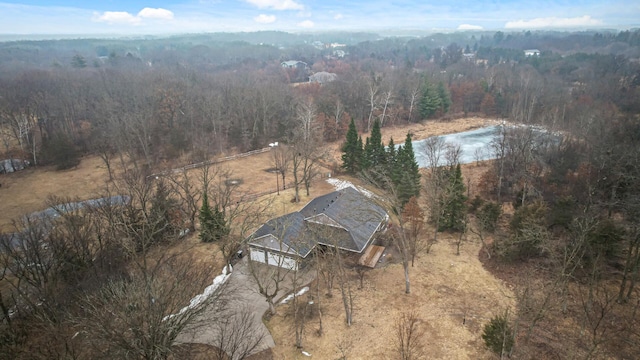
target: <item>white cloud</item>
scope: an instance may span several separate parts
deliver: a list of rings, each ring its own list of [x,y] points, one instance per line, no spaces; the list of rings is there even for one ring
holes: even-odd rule
[[[275,22],[276,20],[276,16],[272,15],[261,14],[255,17],[254,16],[254,21],[258,23],[266,24]]]
[[[333,16],[335,17],[333,17],[335,20],[339,20],[343,18],[343,15],[340,13],[337,14]]]
[[[536,18],[529,20],[524,20],[510,21],[505,24],[505,28],[555,28],[578,27],[585,27],[602,25],[604,23],[600,20],[591,18],[591,16],[586,15],[581,17],[567,18],[548,17],[546,18]]]
[[[457,30],[482,30],[483,28],[484,27],[476,25],[468,24],[462,24],[457,27]]]
[[[244,0],[247,2],[257,7],[262,9],[264,8],[268,8],[276,10],[303,10],[304,6],[292,0]]]
[[[143,9],[136,15],[140,18],[158,19],[163,20],[172,20],[174,17],[174,13],[169,10],[161,8],[148,8],[148,7]]]
[[[95,12],[92,20],[99,22],[105,22],[111,24],[140,24],[140,18],[131,14],[127,12],[111,11],[107,11],[101,14]]]
[[[105,22],[109,24],[125,24],[140,25],[143,19],[162,20],[173,20],[174,16],[173,12],[162,8],[144,8],[135,16],[128,12],[108,11],[101,13],[94,13],[92,20],[96,22]]]
[[[305,20],[297,24],[297,26],[304,28],[311,28],[315,25],[313,21],[309,20]]]

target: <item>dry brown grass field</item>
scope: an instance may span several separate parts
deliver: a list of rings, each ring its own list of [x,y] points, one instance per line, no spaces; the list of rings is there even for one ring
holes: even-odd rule
[[[394,350],[395,327],[398,316],[404,311],[415,311],[425,332],[422,353],[427,359],[472,359],[491,358],[481,339],[482,326],[496,313],[515,306],[514,294],[506,285],[484,269],[478,258],[480,243],[471,239],[462,245],[461,254],[457,256],[452,236],[444,235],[432,248],[430,253],[420,256],[410,270],[411,294],[404,294],[404,280],[402,264],[396,262],[370,271],[365,276],[363,289],[358,289],[359,281],[355,272],[351,274],[351,283],[355,291],[355,308],[352,326],[348,327],[345,322],[344,310],[338,288],[334,288],[332,297],[327,297],[325,286],[321,285],[320,305],[323,313],[323,336],[317,336],[318,318],[308,319],[303,349],[317,359],[336,359],[341,357],[337,347],[348,343],[349,359],[398,359],[399,355]],[[300,350],[295,348],[292,320],[287,314],[286,306],[281,306],[278,314],[267,322],[275,341],[274,359],[305,359]]]
[[[456,256],[452,236],[443,235],[430,253],[419,257],[410,272],[413,293],[404,295],[404,281],[401,264],[391,260],[385,266],[368,271],[362,289],[356,289],[354,325],[346,327],[340,297],[335,289],[333,298],[321,297],[325,334],[320,338],[314,332],[316,325],[313,320],[308,323],[305,340],[305,350],[318,359],[332,359],[338,357],[336,344],[350,342],[350,359],[392,359],[398,357],[391,351],[396,317],[403,311],[413,309],[418,313],[426,333],[424,353],[429,358],[477,359],[489,357],[480,338],[482,324],[497,312],[514,306],[511,290],[484,269],[478,258],[480,244],[471,235],[462,246],[461,254]],[[104,165],[98,157],[84,157],[78,168],[60,172],[48,167],[32,168],[22,172],[0,176],[0,225],[6,230],[12,219],[44,208],[47,196],[54,195],[85,199],[98,197],[107,185],[107,173]],[[270,152],[224,162],[220,165],[232,173],[230,178],[243,180],[238,191],[245,193],[257,193],[275,190],[275,174],[267,171],[272,165]],[[391,136],[399,144],[410,130],[416,140],[430,136],[473,129],[493,122],[485,119],[471,118],[442,123],[436,122],[381,129],[385,143]],[[284,305],[277,316],[267,321],[277,346],[272,351],[274,359],[306,358],[293,345],[293,337],[290,321]],[[333,187],[322,178],[314,183],[309,197],[301,188],[301,203],[292,204],[293,189],[264,196],[257,201],[272,201],[270,217],[297,210],[312,198],[332,191]],[[180,249],[158,249],[158,251],[187,251],[197,264],[211,268],[213,275],[217,274],[223,265],[215,244],[201,244],[195,234],[179,244]],[[465,165],[462,174],[473,179],[472,188],[485,166]],[[327,146],[339,162],[339,142]],[[351,278],[355,289],[359,283],[354,272]],[[191,170],[188,176],[197,176],[198,170]],[[356,182],[348,177],[340,177]]]
[[[85,156],[76,168],[64,171],[56,171],[54,167],[47,166],[31,168],[21,172],[0,175],[0,231],[8,229],[12,220],[46,207],[46,200],[50,195],[77,198],[82,200],[99,197],[107,185],[108,175],[104,163],[96,156]],[[243,193],[260,193],[276,189],[275,174],[266,171],[273,167],[270,152],[259,154],[224,162],[219,165],[231,171],[231,178],[241,179],[242,183],[237,190]],[[408,130],[413,133],[416,140],[435,135],[457,132],[479,127],[495,121],[478,118],[467,118],[446,122],[429,122],[400,127],[382,128],[385,143],[391,135],[397,143],[403,140]],[[334,158],[338,161],[340,157],[339,150],[340,142],[332,143],[326,147],[335,154]],[[189,176],[197,176],[197,169],[189,172]],[[290,173],[286,182],[293,180]],[[317,191],[313,196],[322,195]],[[324,168],[323,173],[329,171]]]

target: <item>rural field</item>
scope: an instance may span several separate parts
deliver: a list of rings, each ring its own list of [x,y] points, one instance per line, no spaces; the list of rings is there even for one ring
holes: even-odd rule
[[[480,337],[482,324],[498,309],[506,309],[515,306],[511,290],[484,269],[478,258],[480,243],[471,236],[463,244],[461,254],[456,256],[451,236],[444,235],[428,254],[421,255],[411,269],[412,293],[405,296],[402,266],[390,251],[383,265],[366,273],[363,288],[356,290],[356,308],[353,326],[346,327],[339,296],[323,297],[318,302],[323,309],[324,333],[322,337],[317,336],[313,319],[308,325],[305,337],[305,349],[316,358],[337,358],[339,348],[350,353],[352,358],[393,358],[391,336],[382,341],[379,334],[393,334],[396,319],[402,311],[413,310],[418,313],[425,330],[424,352],[434,358],[452,357],[459,359],[482,358],[488,356]],[[0,224],[7,230],[13,218],[44,208],[48,197],[53,195],[75,199],[87,199],[99,197],[110,185],[105,166],[98,157],[85,157],[76,169],[57,171],[47,167],[37,168],[2,176],[0,209]],[[230,172],[230,179],[240,180],[239,193],[256,194],[275,190],[275,174],[267,171],[272,167],[270,152],[257,154],[223,162],[219,165]],[[493,121],[477,118],[471,118],[445,122],[432,122],[402,127],[382,128],[385,143],[389,138],[402,139],[409,130],[417,141],[430,136],[463,131],[486,125]],[[293,345],[292,329],[285,305],[281,305],[277,316],[270,319],[267,323],[277,345],[272,351],[274,359],[290,359],[304,357]],[[324,176],[313,183],[310,196],[301,191],[302,196],[300,204],[292,203],[293,189],[282,190],[279,197],[273,193],[262,197],[272,202],[271,217],[297,210],[312,198],[329,192],[335,189],[325,181],[329,169],[324,168],[321,172]],[[222,264],[216,244],[199,243],[197,236],[192,236],[176,247],[188,248],[196,264],[210,268],[213,276],[220,271],[211,267],[211,263]],[[464,165],[464,174],[476,179],[483,168],[475,165]],[[335,161],[339,161],[339,143],[327,145],[334,155]],[[189,176],[198,177],[199,169],[189,170]],[[351,279],[355,288],[358,281],[354,272]],[[358,179],[346,178],[356,183]]]
[[[46,199],[51,196],[84,200],[103,196],[106,189],[111,186],[106,167],[98,156],[85,156],[76,168],[59,172],[50,166],[30,168],[16,173],[0,175],[0,230],[8,230],[12,220],[26,214],[47,208]],[[241,180],[238,189],[238,193],[255,194],[271,191],[275,192],[276,184],[275,174],[267,171],[273,167],[270,151],[220,163],[220,167],[230,171],[230,179]],[[467,118],[446,122],[429,122],[401,127],[383,128],[382,134],[385,142],[392,136],[397,143],[403,140],[409,130],[414,136],[414,140],[422,139],[430,136],[458,132],[480,127],[495,121],[478,118]],[[335,165],[340,163],[340,142],[326,145],[335,160],[329,161],[324,165]],[[198,177],[198,169],[188,171],[190,177]],[[324,176],[331,170],[324,168],[319,172]],[[322,195],[317,188],[312,196]],[[286,182],[292,181],[292,175],[288,174]],[[175,164],[176,167],[187,164]]]

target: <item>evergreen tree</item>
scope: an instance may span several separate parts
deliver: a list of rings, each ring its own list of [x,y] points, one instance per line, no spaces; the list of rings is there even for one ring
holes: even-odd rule
[[[371,138],[367,137],[363,148],[363,152],[360,164],[360,169],[365,170],[369,169],[372,165],[372,160],[370,157],[371,152],[372,152],[371,148],[370,139]]]
[[[375,167],[384,164],[385,160],[385,150],[381,134],[380,123],[377,118],[374,122],[371,133],[371,136],[368,143],[369,145],[368,151],[365,151],[365,156],[369,159],[370,167]]]
[[[204,192],[202,200],[202,205],[199,213],[200,227],[200,238],[202,242],[213,242],[215,238],[214,234],[215,232],[215,224],[214,215],[212,211],[208,200],[208,196],[206,192]]]
[[[440,225],[440,231],[449,229],[459,231],[464,229],[465,203],[466,199],[464,182],[462,178],[460,164],[457,164],[456,166],[449,169],[449,183],[441,201],[442,210],[442,217],[439,223]]]
[[[396,187],[396,191],[402,205],[404,205],[410,198],[414,196],[418,197],[420,193],[420,176],[419,167],[415,158],[414,150],[413,150],[411,134],[408,133],[403,146],[399,147],[395,159],[393,170],[391,173],[391,179]]]
[[[385,160],[387,172],[391,177],[392,175],[394,170],[397,153],[393,139],[391,137],[385,153],[386,155],[386,160]]]
[[[490,322],[485,325],[481,336],[484,341],[486,346],[493,352],[501,357],[505,354],[510,352],[514,344],[513,331],[511,327],[506,312],[505,315],[498,315],[491,319]]]
[[[435,114],[437,110],[441,107],[441,103],[440,98],[436,89],[425,79],[424,83],[422,87],[422,94],[419,105],[420,114],[424,120],[430,117]]]
[[[86,66],[86,61],[84,57],[78,54],[77,54],[75,55],[74,55],[71,61],[71,63],[72,67],[77,68],[85,68]]]
[[[419,166],[416,160],[415,155],[412,144],[412,138],[410,133],[407,134],[403,148],[404,148],[404,159],[406,172],[408,176],[407,183],[408,181],[408,187],[410,190],[410,195],[403,203],[403,204],[410,199],[409,198],[413,196],[418,197],[420,193],[420,177]]]
[[[227,225],[225,218],[225,214],[224,210],[220,210],[219,206],[217,204],[214,208],[212,220],[213,230],[213,240],[219,240],[223,237],[229,235],[229,228]]]
[[[443,114],[444,113],[448,112],[451,104],[451,100],[449,91],[448,90],[445,86],[443,82],[438,82],[437,92],[440,99],[440,103]]]
[[[354,121],[352,118],[346,135],[346,140],[342,147],[342,159],[343,163],[342,166],[348,173],[353,174],[360,170],[363,147],[362,149],[362,139],[358,137],[358,135]]]
[[[363,161],[364,153],[364,148],[363,141],[361,136],[358,137],[356,152],[354,156],[356,158],[357,162],[357,171],[361,170],[362,168],[360,167]]]
[[[213,208],[209,204],[207,192],[204,192],[202,206],[200,210],[199,218],[201,226],[200,237],[201,241],[206,242],[212,242],[228,235],[230,230],[226,220],[225,212],[216,204]]]
[[[156,186],[156,190],[151,200],[151,206],[148,218],[148,222],[153,230],[153,241],[156,242],[160,241],[166,237],[176,233],[177,229],[171,216],[172,210],[176,205],[175,201],[170,198],[168,189],[163,181],[159,180]]]

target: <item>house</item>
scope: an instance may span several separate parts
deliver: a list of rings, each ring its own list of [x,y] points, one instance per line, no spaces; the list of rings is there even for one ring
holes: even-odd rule
[[[473,62],[475,60],[476,54],[474,53],[464,53],[463,55],[463,59],[467,61],[471,61]]]
[[[370,245],[375,234],[379,231],[385,229],[389,218],[385,210],[354,188],[349,187],[316,198],[311,201],[300,211],[287,214],[270,220],[249,236],[248,241],[251,261],[259,262],[294,270],[298,269],[300,263],[307,258],[314,248],[318,245],[337,248],[344,251],[360,254]]]
[[[289,68],[306,69],[308,68],[308,64],[304,62],[295,60],[290,60],[282,62],[281,61],[281,66],[284,68]]]
[[[334,81],[337,79],[337,75],[335,73],[331,73],[322,71],[323,72],[318,72],[314,74],[309,77],[309,82],[312,83],[316,83],[323,84]]]
[[[524,55],[527,57],[535,56],[539,56],[540,55],[540,51],[536,49],[530,49],[528,50],[524,50]]]
[[[346,52],[343,50],[337,49],[339,50],[334,50],[332,53],[334,57],[340,58],[344,58],[346,56]]]

